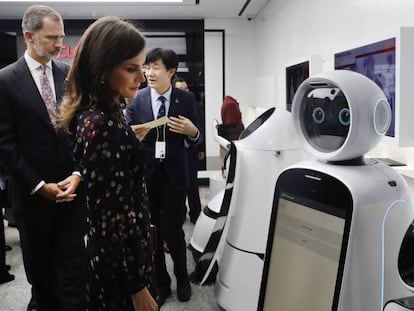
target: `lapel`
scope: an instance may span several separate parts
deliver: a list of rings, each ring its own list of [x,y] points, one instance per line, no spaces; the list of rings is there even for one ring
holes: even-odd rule
[[[148,87],[141,92],[143,92],[142,99],[143,103],[142,107],[143,111],[143,114],[147,120],[145,121],[150,121],[154,120],[154,115],[152,107],[151,94],[150,88]]]
[[[171,96],[170,101],[170,105],[168,113],[168,116],[178,116],[180,113],[180,103],[177,92],[175,88],[172,88]]]
[[[14,76],[12,77],[13,83],[22,95],[33,109],[38,116],[47,127],[54,131],[53,127],[50,123],[50,119],[47,110],[40,93],[29,69],[23,56],[17,62],[15,67],[13,71]]]
[[[64,83],[61,83],[61,81],[65,81],[66,77],[66,72],[57,64],[53,61],[52,60],[53,75],[55,83],[55,89],[57,101],[59,105],[64,94]]]

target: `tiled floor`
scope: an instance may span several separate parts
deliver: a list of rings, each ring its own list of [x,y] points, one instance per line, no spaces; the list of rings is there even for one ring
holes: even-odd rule
[[[9,227],[5,224],[6,244],[12,246],[13,250],[6,253],[6,262],[12,266],[11,273],[15,275],[16,279],[14,281],[0,285],[0,311],[25,311],[28,302],[30,298],[30,288],[25,276],[19,244],[19,239],[17,230]],[[161,308],[162,311],[219,311],[220,309],[216,302],[214,295],[214,286],[201,286],[197,284],[192,284],[192,288],[193,294],[191,300],[185,303],[179,302],[175,294],[175,285],[173,281],[172,286],[172,295]],[[208,187],[200,187],[200,195],[202,206],[205,206],[208,202],[210,196]],[[187,241],[190,240],[194,226],[187,220],[184,226]],[[194,262],[191,253],[187,251],[188,259],[188,268],[190,274],[194,269]],[[172,263],[169,256],[167,256],[168,262],[168,269],[172,272]]]

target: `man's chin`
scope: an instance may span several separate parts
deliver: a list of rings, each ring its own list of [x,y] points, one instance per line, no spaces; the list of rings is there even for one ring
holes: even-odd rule
[[[50,53],[47,55],[46,55],[49,59],[50,60],[59,58],[60,52],[55,52],[57,53]]]
[[[49,54],[47,55],[42,56],[43,59],[47,62],[48,62],[59,57],[58,56],[57,54],[56,56],[50,55]]]

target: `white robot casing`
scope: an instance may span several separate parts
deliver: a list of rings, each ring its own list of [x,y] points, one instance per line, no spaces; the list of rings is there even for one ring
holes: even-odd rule
[[[338,304],[336,310],[340,311],[357,310],[383,310],[384,305],[390,300],[410,296],[412,289],[402,282],[398,269],[398,256],[400,247],[405,234],[413,218],[413,212],[404,179],[397,173],[384,164],[373,161],[367,165],[355,166],[331,165],[314,161],[304,161],[287,168],[281,175],[288,174],[290,170],[304,169],[313,177],[325,174],[333,177],[343,183],[353,198],[352,216],[347,244]],[[316,286],[313,280],[302,279],[302,284]],[[312,269],[312,267],[303,267],[304,271],[297,269],[297,273],[303,272],[304,275],[307,269]],[[279,311],[279,309],[265,308],[263,310]],[[331,310],[331,305],[328,309],[318,309],[318,311]],[[327,291],[319,293],[326,296]],[[317,311],[313,309],[308,307],[307,310]],[[310,297],[306,303],[311,303]],[[292,279],[297,277],[291,274]],[[274,291],[272,295],[277,296]]]
[[[347,160],[362,156],[378,144],[383,135],[387,130],[391,121],[391,109],[382,90],[372,81],[363,75],[347,70],[337,70],[309,78],[300,85],[294,97],[292,111],[296,128],[304,148],[318,159],[333,161]],[[329,140],[331,135],[323,135],[327,133],[319,133],[318,137],[312,137],[306,127],[311,124],[309,119],[313,114],[303,115],[310,105],[298,102],[304,100],[308,98],[319,98],[322,106],[327,99],[334,101],[336,97],[344,96],[349,107],[344,112],[349,114],[350,125],[343,142],[339,141],[331,142]],[[325,120],[334,117],[341,118],[341,113],[334,110],[338,107],[328,108],[325,113]],[[336,125],[340,125],[340,119],[335,124],[322,130],[329,131]],[[335,112],[339,115],[331,115]]]
[[[218,273],[215,285],[215,291],[218,304],[226,310],[255,310],[257,303],[263,266],[263,258],[266,247],[267,236],[273,198],[273,191],[278,175],[283,169],[292,164],[303,160],[303,151],[294,127],[292,114],[285,110],[271,108],[251,123],[241,135],[239,140],[233,142],[236,147],[236,169],[234,179],[232,196],[225,226],[225,230],[220,242],[223,246],[223,253],[220,259]]]
[[[384,310],[388,311],[401,310],[413,310],[396,304],[394,300],[412,295],[413,289],[402,280],[398,267],[400,248],[409,227],[413,220],[414,214],[405,180],[390,167],[376,161],[364,159],[363,155],[377,144],[390,125],[391,111],[384,94],[374,82],[362,75],[351,71],[337,70],[308,78],[299,87],[293,100],[293,113],[296,128],[305,150],[316,157],[317,161],[304,161],[291,166],[280,173],[275,189],[275,194],[258,310],[287,311],[306,310],[317,311]],[[280,231],[282,214],[278,217],[281,192],[301,194],[308,200],[325,197],[323,180],[332,179],[343,186],[352,198],[344,233],[338,260],[338,272],[335,283],[328,289],[317,283],[319,279],[323,279],[323,271],[320,278],[312,274],[315,267],[305,262],[295,265],[301,259],[293,258],[285,261],[278,259],[289,245],[296,249],[305,248],[301,243],[307,239],[306,234],[297,229],[305,238],[292,243],[279,242],[290,240],[281,239]],[[279,271],[293,271],[286,280],[290,285],[277,283],[283,280]],[[298,189],[300,182],[297,176],[301,176],[308,188]],[[289,281],[301,278],[300,282],[293,285]],[[312,229],[327,230],[329,223],[326,228],[316,227]],[[321,183],[313,189],[309,185]]]
[[[227,165],[227,170],[222,169],[221,176],[213,176],[216,178],[210,178],[209,191],[212,198],[201,212],[196,222],[190,242],[190,247],[198,253],[196,254],[201,256],[206,251],[206,248],[214,232],[221,229],[224,225],[225,215],[220,216],[226,188],[232,187],[233,184],[229,185],[227,179],[229,165]],[[218,135],[218,129],[219,121],[214,119],[212,123],[212,131],[214,140],[224,149],[229,150],[231,142],[224,138]]]

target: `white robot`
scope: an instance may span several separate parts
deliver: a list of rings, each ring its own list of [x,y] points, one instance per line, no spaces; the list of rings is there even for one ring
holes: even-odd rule
[[[224,229],[213,260],[218,263],[218,272],[215,284],[215,292],[218,304],[225,310],[254,310],[257,305],[263,268],[263,261],[266,245],[270,216],[272,208],[274,186],[278,176],[283,169],[292,164],[303,160],[303,150],[300,146],[300,142],[295,130],[292,116],[290,112],[272,107],[264,112],[243,131],[238,141],[234,141],[235,153],[231,155],[231,159],[235,160],[235,170],[232,185],[232,194]],[[228,181],[231,176],[229,171]]]
[[[414,310],[412,294],[414,282],[414,228],[412,223],[414,215],[405,180],[390,167],[377,161],[364,158],[364,154],[376,145],[387,130],[391,119],[391,111],[385,96],[378,86],[363,75],[351,71],[339,70],[314,76],[305,80],[299,87],[293,100],[293,114],[297,130],[304,147],[318,161],[305,161],[292,165],[281,173],[276,184],[260,294],[257,310],[274,311],[399,311]]]
[[[224,226],[227,216],[233,189],[233,183],[235,171],[235,154],[236,150],[234,144],[226,139],[218,135],[218,126],[219,122],[213,119],[212,126],[213,139],[218,143],[221,148],[227,150],[227,154],[222,169],[222,175],[225,182],[222,190],[216,191],[217,187],[210,182],[210,192],[213,196],[198,218],[194,228],[192,236],[190,240],[189,248],[192,253],[195,263],[195,270],[192,275],[194,281],[202,284],[214,282],[217,271],[217,265],[211,264],[216,252],[218,244],[222,235]]]

